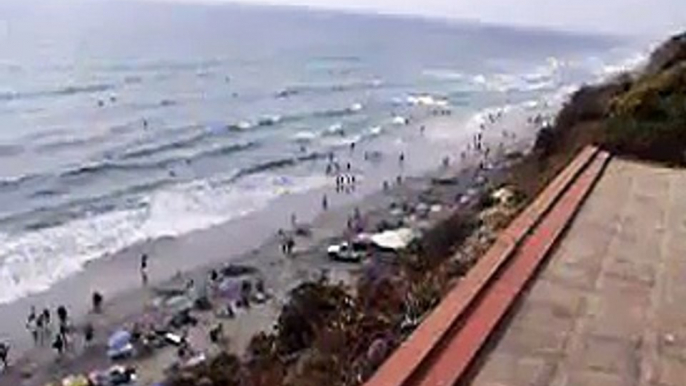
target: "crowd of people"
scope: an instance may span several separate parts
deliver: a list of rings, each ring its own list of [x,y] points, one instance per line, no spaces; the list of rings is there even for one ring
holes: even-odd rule
[[[65,306],[58,306],[55,311],[57,319],[53,319],[51,310],[46,308],[39,312],[32,306],[27,317],[26,324],[26,328],[31,336],[33,343],[35,347],[45,347],[50,346],[56,351],[58,355],[62,355],[66,350],[73,348],[73,337],[74,329],[71,324],[68,311]],[[101,301],[101,295],[96,293],[94,296],[97,300],[99,305]],[[9,352],[9,344],[4,343],[5,348],[5,353]],[[2,361],[7,364],[7,353]]]

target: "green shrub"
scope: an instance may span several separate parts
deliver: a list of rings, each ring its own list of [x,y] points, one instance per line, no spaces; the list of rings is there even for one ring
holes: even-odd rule
[[[640,79],[629,91],[617,97],[612,103],[610,115],[605,123],[603,145],[616,153],[677,165],[685,165],[684,152],[686,148],[686,64],[682,64],[663,72]]]

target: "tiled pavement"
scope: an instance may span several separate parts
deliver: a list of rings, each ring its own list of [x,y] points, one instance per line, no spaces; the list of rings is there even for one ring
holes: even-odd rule
[[[483,386],[682,386],[686,385],[686,172],[615,159],[608,166],[603,176],[587,200],[565,236],[504,328],[502,336],[497,340],[473,379],[472,385]]]

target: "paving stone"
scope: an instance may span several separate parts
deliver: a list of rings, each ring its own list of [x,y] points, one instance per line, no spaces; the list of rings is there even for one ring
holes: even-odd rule
[[[657,378],[657,385],[662,386],[683,386],[686,382],[686,364],[685,362],[668,358],[662,357],[660,361],[660,365],[659,374]]]
[[[579,353],[579,357],[575,367],[582,371],[586,371],[608,373],[620,374],[624,377],[637,377],[639,373],[638,368],[640,361],[640,351],[642,342],[640,338],[622,338],[606,337],[595,335],[585,335],[582,340],[582,348]]]
[[[507,354],[497,353],[491,356],[481,371],[473,381],[471,385],[486,386],[529,386],[548,385],[554,373],[551,366],[545,359],[533,356],[519,356]]]
[[[615,159],[611,163],[547,264],[477,376],[478,380],[492,382],[474,384],[494,386],[620,386],[686,386],[686,201],[680,198],[686,187],[686,172]]]
[[[552,385],[576,386],[627,386],[622,376],[615,373],[607,373],[596,371],[580,371],[569,374],[568,378],[562,383],[558,382]]]

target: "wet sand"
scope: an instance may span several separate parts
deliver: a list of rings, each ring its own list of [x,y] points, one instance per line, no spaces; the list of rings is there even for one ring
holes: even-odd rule
[[[338,155],[342,160],[351,159],[354,172],[360,176],[356,192],[349,194],[336,194],[333,178],[325,187],[301,194],[285,195],[272,203],[266,211],[255,213],[220,226],[178,238],[159,240],[132,247],[116,255],[101,259],[91,264],[80,274],[61,282],[49,291],[0,307],[0,329],[12,343],[12,369],[0,378],[0,384],[18,384],[22,370],[33,369],[34,376],[20,384],[39,385],[62,375],[106,368],[109,364],[104,352],[104,342],[111,331],[145,313],[153,297],[150,290],[142,287],[139,272],[139,256],[144,252],[150,255],[150,285],[170,284],[170,278],[180,271],[184,277],[205,278],[209,269],[225,262],[249,265],[258,268],[273,299],[224,323],[225,330],[231,341],[231,350],[240,354],[254,333],[269,329],[275,320],[288,292],[300,282],[318,277],[323,270],[329,271],[332,280],[352,281],[360,265],[331,262],[325,254],[325,246],[345,233],[348,217],[356,206],[372,224],[392,216],[388,208],[392,202],[416,202],[432,186],[431,179],[438,174],[459,175],[458,184],[433,187],[435,199],[442,203],[442,211],[434,215],[439,217],[454,209],[455,197],[473,186],[475,157],[460,161],[460,154],[475,133],[467,130],[455,131],[464,124],[451,117],[439,117],[420,124],[427,126],[423,135],[416,124],[403,127],[396,144],[382,142],[359,145],[351,155],[342,150]],[[95,324],[98,343],[84,354],[78,352],[58,365],[54,364],[55,354],[51,349],[29,349],[28,333],[24,329],[25,316],[30,305],[55,307],[59,304],[66,304],[77,323],[89,320]],[[291,213],[296,213],[299,222],[308,223],[313,231],[311,237],[296,239],[296,256],[288,259],[282,255],[276,233],[279,228],[289,229]],[[174,360],[170,350],[164,350],[152,359],[135,362],[145,381],[159,379],[162,369]],[[508,130],[518,129],[517,140],[507,144],[508,148],[519,147],[526,148],[533,137],[534,130],[521,123],[507,122]],[[106,294],[104,315],[89,315],[90,295],[94,289]],[[392,184],[397,174],[415,176],[386,192],[380,192],[382,175]],[[387,155],[380,164],[372,165],[361,160],[363,151],[378,150]],[[502,139],[499,128],[490,128],[485,135],[484,141],[495,147]],[[208,345],[201,332],[202,328],[191,334],[190,340],[201,348]],[[325,193],[331,208],[323,213],[320,200]],[[452,161],[448,168],[440,167],[440,160],[447,154]],[[406,160],[401,166],[396,158],[399,151],[406,152]],[[324,162],[311,167],[323,168]],[[202,318],[213,324],[212,317]]]

